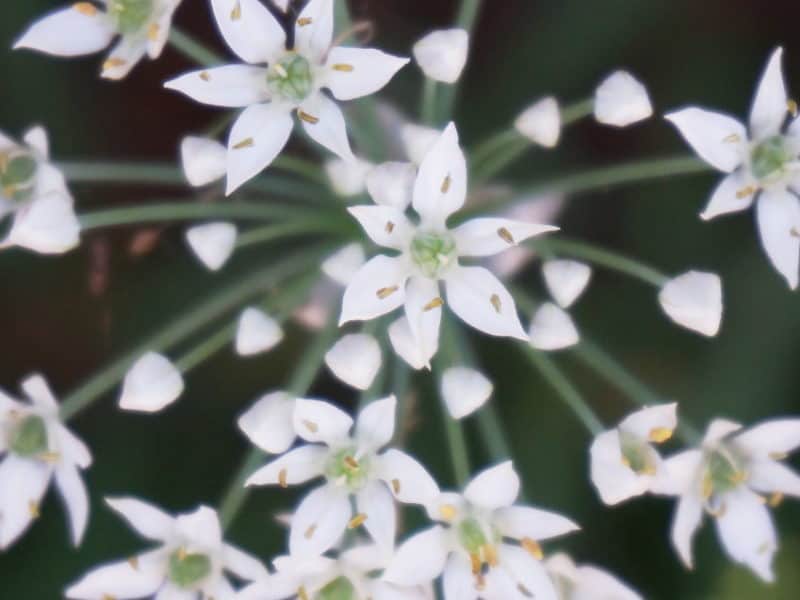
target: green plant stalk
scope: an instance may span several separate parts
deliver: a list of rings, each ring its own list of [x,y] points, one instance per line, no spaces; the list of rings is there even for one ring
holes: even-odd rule
[[[224,59],[212,51],[178,28],[173,25],[170,30],[169,39],[169,43],[177,50],[186,57],[199,65],[208,67],[222,64]]]

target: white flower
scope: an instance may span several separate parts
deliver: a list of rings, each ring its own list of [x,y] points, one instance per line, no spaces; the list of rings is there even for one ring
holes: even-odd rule
[[[568,555],[560,553],[551,557],[545,562],[545,566],[556,587],[558,600],[643,600],[640,595],[618,579],[606,571],[591,565],[576,565]]]
[[[333,36],[333,0],[310,0],[295,23],[294,49],[286,50],[286,34],[274,16],[257,0],[210,0],[217,24],[228,45],[247,64],[234,64],[191,72],[166,83],[165,87],[180,91],[200,102],[216,106],[245,109],[235,122],[229,135],[227,161],[227,190],[229,194],[271,164],[286,144],[293,128],[292,112],[296,112],[307,135],[344,160],[355,160],[348,141],[344,117],[338,105],[321,91],[326,87],[337,100],[349,100],[372,94],[383,88],[399,69],[409,61],[372,49],[331,47]]]
[[[78,600],[105,600],[109,598],[150,598],[176,600],[203,600],[210,597],[219,600],[234,600],[236,593],[229,580],[227,572],[244,581],[258,580],[268,576],[266,568],[255,558],[235,547],[224,542],[217,513],[211,508],[201,506],[193,512],[172,517],[155,506],[133,498],[106,498],[107,504],[124,518],[135,531],[148,541],[157,543],[158,547],[125,560],[101,566],[89,572],[79,581],[68,588],[65,593],[67,598]]]
[[[356,389],[365,390],[369,388],[381,367],[382,355],[378,341],[373,336],[365,334],[349,334],[339,339],[336,343],[325,355],[325,363],[335,376],[340,380]]]
[[[480,598],[491,600],[557,599],[554,587],[540,561],[543,557],[540,541],[575,531],[579,527],[564,516],[531,507],[514,504],[519,492],[520,481],[509,461],[481,472],[467,486],[463,495],[448,493],[443,494],[431,517],[443,522],[413,536],[400,546],[384,575],[384,580],[407,586],[424,584],[443,574],[444,600],[473,600]]]
[[[195,255],[208,270],[217,271],[222,268],[234,251],[238,234],[235,224],[224,222],[215,222],[191,227],[186,232],[186,241]]]
[[[434,80],[450,84],[454,84],[459,79],[466,64],[469,47],[469,33],[462,29],[453,29],[433,31],[415,43],[413,50],[414,58],[427,77]]]
[[[251,356],[269,351],[283,339],[284,333],[277,321],[258,308],[248,306],[240,315],[237,325],[235,340],[235,348],[238,355],[243,356]]]
[[[772,558],[777,549],[776,531],[770,515],[769,506],[777,506],[785,494],[800,498],[800,477],[782,461],[800,445],[800,419],[780,419],[768,421],[743,431],[738,423],[717,419],[710,424],[700,448],[682,452],[664,461],[665,475],[653,484],[653,492],[680,497],[672,527],[672,541],[684,563],[691,568],[693,563],[691,546],[694,534],[706,512],[714,518],[722,545],[731,559],[748,567],[766,581],[773,581]]]
[[[538,101],[523,112],[516,120],[514,126],[518,133],[529,139],[533,142],[547,148],[552,148],[556,146],[560,137],[561,127],[561,117],[560,110],[557,100],[553,97],[547,97]]]
[[[336,194],[343,197],[355,196],[364,192],[366,188],[366,180],[369,173],[375,166],[371,163],[362,159],[348,160],[344,160],[340,158],[332,158],[325,162],[325,170],[332,187]]]
[[[0,132],[0,220],[11,215],[13,222],[5,239],[0,242],[0,248],[19,246],[44,254],[59,254],[69,251],[79,244],[80,225],[74,211],[73,202],[61,172],[49,162],[49,145],[46,132],[42,127],[37,126],[28,130],[23,137],[23,144],[19,144]]]
[[[450,415],[453,419],[461,419],[473,413],[483,406],[489,399],[493,391],[493,384],[484,374],[474,369],[465,367],[453,367],[446,370],[442,376],[441,383],[441,394]]]
[[[557,259],[546,261],[542,268],[546,285],[557,304],[546,302],[537,308],[533,316],[529,330],[529,340],[532,346],[540,350],[551,351],[567,348],[576,345],[580,340],[580,335],[572,318],[565,310],[574,304],[585,291],[591,276],[591,269],[588,265],[572,260]]]
[[[591,277],[591,268],[587,265],[577,261],[565,259],[547,260],[542,267],[544,277],[547,288],[551,295],[562,308],[570,308],[585,291]]]
[[[286,392],[278,391],[266,394],[262,397],[238,419],[237,425],[245,435],[257,446],[266,452],[272,454],[281,454],[287,451],[293,444],[297,436],[294,425],[295,398]]]
[[[226,164],[227,150],[225,146],[215,140],[194,136],[185,136],[181,143],[180,151],[183,170],[188,182],[195,187],[205,186],[224,177],[226,170]]]
[[[439,495],[438,487],[426,470],[410,456],[393,448],[378,454],[394,435],[396,399],[392,396],[369,404],[361,411],[352,435],[353,419],[334,406],[319,400],[298,399],[295,404],[293,419],[295,433],[309,444],[299,446],[263,467],[249,478],[246,485],[278,485],[286,487],[324,476],[326,482],[307,495],[293,513],[289,545],[290,553],[295,556],[320,554],[333,547],[348,528],[354,529],[362,525],[384,552],[391,549],[395,540],[396,518],[393,496],[400,502],[427,505]],[[355,499],[356,515],[352,513],[351,496]]]
[[[591,479],[605,504],[614,505],[630,498],[648,492],[655,479],[663,469],[662,460],[654,445],[662,443],[671,438],[677,425],[676,406],[675,403],[644,408],[628,416],[615,428],[604,432],[595,437],[590,450],[591,460]]]
[[[413,223],[405,214],[405,207],[384,205],[354,206],[349,209],[375,243],[401,253],[395,256],[378,255],[367,262],[349,283],[344,295],[340,323],[373,319],[403,306],[409,329],[424,364],[428,364],[438,342],[441,309],[446,303],[440,292],[439,281],[444,282],[447,292],[447,304],[463,321],[491,335],[527,338],[518,317],[513,299],[502,283],[485,267],[460,265],[459,259],[491,256],[543,232],[552,231],[555,227],[496,218],[480,218],[469,221],[450,231],[446,224],[447,218],[464,204],[467,190],[467,174],[464,156],[458,144],[458,135],[454,125],[450,124],[421,164],[411,195],[413,208],[420,217],[420,223]]]
[[[690,271],[668,281],[662,288],[659,294],[659,302],[664,311],[675,323],[709,337],[716,336],[719,331],[723,309],[721,280],[717,274],[694,271]]]
[[[646,87],[629,73],[625,71],[616,71],[604,80],[596,90],[594,101],[594,114],[597,121],[601,123],[618,127],[624,127],[646,119],[652,115],[653,111],[649,96]]]
[[[17,401],[0,391],[0,549],[6,549],[22,535],[34,519],[38,518],[42,499],[52,479],[64,501],[69,516],[72,541],[77,546],[81,541],[87,525],[89,513],[89,498],[79,472],[91,466],[92,458],[88,449],[60,420],[57,402],[42,376],[33,374],[22,382],[22,389],[30,403]]]
[[[420,165],[429,151],[436,143],[441,136],[442,132],[440,130],[411,123],[402,124],[401,131],[401,139],[408,159],[415,165]]]
[[[324,260],[322,264],[322,272],[332,280],[342,286],[346,286],[352,278],[366,261],[363,246],[358,243],[351,243],[339,249],[332,255]]]
[[[125,376],[119,401],[120,408],[124,410],[144,412],[158,412],[176,400],[183,393],[184,385],[181,373],[167,357],[150,351],[144,355],[134,363]]]
[[[67,8],[55,11],[34,22],[15,44],[14,49],[27,48],[58,56],[72,57],[97,53],[109,46],[116,35],[120,39],[103,64],[101,77],[112,79],[123,79],[146,54],[152,59],[158,58],[162,52],[168,37],[173,15],[181,0],[98,0],[99,8],[95,3],[84,1],[78,2]]]
[[[702,159],[718,170],[727,174],[714,192],[701,217],[705,220],[724,214],[748,209],[756,200],[756,215],[762,244],[772,263],[794,290],[798,284],[798,262],[800,258],[800,206],[795,191],[799,182],[800,119],[794,119],[787,128],[783,128],[790,106],[781,70],[782,48],[772,54],[759,86],[750,112],[749,133],[743,124],[728,115],[691,107],[666,115]]]

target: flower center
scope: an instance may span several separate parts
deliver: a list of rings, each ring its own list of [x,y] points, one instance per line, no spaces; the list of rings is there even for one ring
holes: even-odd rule
[[[419,233],[412,239],[410,251],[412,259],[425,276],[432,278],[439,278],[445,270],[451,266],[456,260],[456,246],[455,241],[449,233],[428,233]]]
[[[33,192],[37,167],[37,162],[31,154],[24,152],[16,152],[6,155],[0,155],[0,187],[4,196],[14,201],[21,202],[30,198]]]
[[[704,498],[708,499],[717,494],[733,490],[746,480],[747,474],[737,463],[736,459],[727,448],[720,447],[709,455],[702,481],[702,491]]]
[[[787,163],[791,162],[794,159],[783,135],[776,135],[760,143],[753,148],[751,154],[751,164],[752,172],[759,181],[763,181],[768,183],[773,182],[783,176],[786,170]]]
[[[462,521],[457,527],[458,537],[461,544],[470,555],[480,555],[482,549],[487,545],[488,541],[481,525],[475,518],[469,518]]]
[[[345,577],[339,577],[326,585],[315,595],[315,600],[356,600],[357,596],[353,584]]]
[[[190,588],[205,578],[211,573],[212,565],[209,557],[199,553],[189,554],[182,550],[178,550],[169,556],[169,579],[180,588]]]
[[[155,0],[110,0],[108,7],[108,12],[116,24],[117,30],[122,35],[137,33],[143,28],[150,18],[153,12]]]
[[[367,456],[360,459],[355,458],[355,448],[346,448],[335,453],[330,459],[326,471],[327,477],[338,485],[345,486],[352,491],[357,491],[361,489],[367,481],[369,474],[369,460]]]
[[[639,474],[653,475],[656,471],[656,465],[650,447],[638,437],[624,431],[620,431],[619,436],[623,463],[636,473]]]
[[[48,442],[46,429],[44,421],[41,417],[35,415],[31,415],[24,418],[12,428],[9,438],[9,448],[16,454],[23,457],[33,457],[47,452],[48,448]]]
[[[267,72],[267,81],[270,91],[277,97],[299,103],[308,97],[312,90],[313,78],[309,61],[300,55],[293,53],[289,53],[270,66]]]

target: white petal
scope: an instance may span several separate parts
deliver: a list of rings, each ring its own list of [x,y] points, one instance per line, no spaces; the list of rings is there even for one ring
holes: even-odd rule
[[[49,143],[46,130],[41,126],[33,126],[23,134],[23,142],[27,145],[37,153],[38,153],[41,158],[47,159],[49,155]]]
[[[95,53],[108,46],[115,32],[111,23],[102,11],[78,10],[77,5],[53,12],[34,22],[14,45],[14,49],[26,48],[60,56],[77,56]]]
[[[153,600],[196,600],[196,593],[192,590],[186,590],[179,587],[168,580],[166,584],[159,591]]]
[[[419,348],[416,354],[422,357],[433,357],[439,344],[439,334],[442,311],[442,301],[437,281],[423,277],[411,277],[408,282],[406,288],[406,297],[404,310],[414,344]],[[429,362],[425,367],[430,368]]]
[[[800,419],[787,418],[771,420],[749,428],[735,438],[736,444],[745,448],[750,453],[765,458],[771,454],[780,455],[788,454],[800,447]]]
[[[662,308],[669,317],[676,323],[684,327],[710,337],[715,336],[719,331],[723,310],[721,280],[717,274],[695,271],[690,271],[668,281],[662,288],[659,294],[659,301]]]
[[[36,515],[50,480],[51,469],[39,461],[25,459],[9,453],[0,463],[0,516],[0,549],[6,549],[20,537],[28,527]]]
[[[368,449],[368,451],[374,451],[388,444],[394,437],[397,401],[395,396],[391,395],[385,398],[368,403],[361,411],[358,416],[356,426],[356,438],[359,443],[359,450],[363,452]]]
[[[787,466],[774,460],[761,460],[751,464],[748,469],[749,476],[746,484],[754,490],[765,493],[778,493],[796,497],[800,497],[800,476]]]
[[[703,505],[700,496],[690,491],[681,496],[674,516],[671,535],[673,544],[684,564],[689,568],[693,568],[692,545],[692,540],[697,529],[700,526],[703,514]]]
[[[154,60],[160,57],[167,42],[168,41],[174,15],[180,3],[180,0],[168,0],[165,7],[162,4],[162,11],[156,20],[152,21],[148,27],[147,52],[149,58]]]
[[[722,514],[716,518],[718,532],[724,548],[732,560],[747,566],[765,581],[772,582],[774,578],[772,567],[772,559],[777,547],[776,533],[768,509],[759,496],[744,487],[724,495],[724,508]]]
[[[428,153],[433,147],[442,135],[441,131],[437,129],[409,123],[402,126],[401,133],[401,137],[408,159],[416,165],[420,165]]]
[[[546,285],[551,295],[562,308],[568,308],[580,297],[588,285],[591,275],[591,267],[581,262],[565,259],[547,260],[542,267]]]
[[[513,337],[524,340],[528,339],[519,320],[513,298],[502,283],[487,269],[480,267],[459,267],[451,270],[446,277],[447,304],[460,318],[473,327],[491,335]]]
[[[105,498],[106,503],[126,520],[134,530],[146,539],[157,541],[165,541],[171,538],[173,534],[175,520],[156,506],[131,497],[126,498]]]
[[[394,76],[400,69],[408,63],[408,59],[391,55],[379,50],[348,47],[336,47],[330,51],[326,64],[326,71],[323,85],[329,88],[335,98],[341,101],[350,100],[373,94],[383,88]]]
[[[293,515],[289,544],[290,554],[304,556],[322,554],[336,544],[344,533],[352,513],[348,495],[341,490],[328,485],[324,485],[309,493],[300,504]]]
[[[112,49],[107,60],[102,65],[101,77],[111,80],[119,80],[125,78],[131,71],[143,58],[147,52],[148,44],[145,39],[138,37],[123,36],[119,41]]]
[[[631,414],[620,423],[619,429],[630,433],[643,440],[658,442],[660,435],[665,430],[671,432],[677,427],[677,403],[670,403],[646,407]]]
[[[467,191],[467,174],[465,157],[459,145],[458,133],[454,124],[450,123],[437,141],[426,155],[420,166],[413,192],[413,208],[421,216],[423,225],[429,228],[442,228],[450,215],[461,208],[465,202]]]
[[[257,0],[210,0],[218,27],[229,47],[246,62],[253,64],[271,62],[285,52],[286,35],[282,27],[267,9]]]
[[[529,238],[548,232],[558,230],[558,227],[500,218],[477,218],[466,222],[453,230],[453,234],[456,240],[459,256],[472,256],[477,257],[490,256],[514,247]]]
[[[452,29],[433,31],[415,43],[413,50],[414,58],[428,78],[453,85],[459,78],[466,64],[469,47],[469,33],[463,29],[456,28]]]
[[[401,162],[387,162],[374,167],[368,174],[366,178],[366,186],[369,193],[376,204],[394,208],[405,211],[411,202],[414,184],[416,178],[417,170],[413,164]]]
[[[590,566],[581,566],[578,570],[578,577],[575,588],[573,590],[571,600],[593,600],[598,597],[613,600],[643,600],[641,596],[621,581],[606,571]]]
[[[519,115],[515,121],[514,126],[517,132],[537,144],[547,148],[552,148],[556,146],[559,140],[561,131],[561,115],[558,101],[553,97],[546,97],[536,102]]]
[[[798,267],[800,252],[800,205],[797,197],[785,190],[763,190],[758,200],[756,208],[760,236],[762,244],[773,265],[786,280],[792,290],[798,287]]]
[[[602,433],[596,437],[590,448],[591,464],[591,480],[605,505],[614,505],[636,496],[644,494],[650,486],[650,477],[639,475],[624,463],[617,430],[610,430]]]
[[[411,330],[409,320],[404,316],[390,324],[388,331],[392,346],[396,354],[409,364],[413,369],[418,370],[429,367],[432,358],[438,350],[438,334],[435,338],[435,345],[429,348],[423,348],[415,338]]]
[[[222,561],[226,570],[234,574],[238,577],[246,581],[255,581],[265,579],[269,576],[269,573],[260,560],[236,547],[228,544],[223,545]]]
[[[264,395],[238,419],[237,425],[253,443],[266,452],[273,454],[280,454],[289,449],[294,441],[296,436],[293,424],[294,404],[294,398],[285,392],[279,391]]]
[[[225,175],[227,150],[224,145],[212,139],[195,136],[187,136],[182,139],[180,150],[183,170],[190,185],[197,187],[204,186],[220,179]]]
[[[348,207],[348,212],[355,217],[372,241],[381,246],[401,250],[407,248],[416,230],[404,213],[403,209],[388,206],[374,205],[360,205]]]
[[[222,530],[218,515],[215,510],[205,506],[200,506],[193,512],[179,515],[175,521],[175,528],[178,535],[184,539],[191,541],[204,548],[211,549],[218,549],[222,543]]]
[[[146,555],[136,557],[136,561],[127,560],[109,564],[98,567],[88,573],[79,581],[68,588],[65,593],[67,598],[78,600],[98,600],[109,597],[124,599],[142,598],[149,597],[156,593],[163,583],[165,578],[164,570],[158,567],[156,561],[151,559]]]
[[[330,446],[347,438],[350,430],[353,425],[353,420],[348,414],[328,402],[308,399],[297,399],[295,406],[293,417],[294,428],[298,435],[309,442],[316,443],[321,442]]]
[[[494,524],[502,535],[508,537],[519,540],[526,538],[538,541],[544,540],[563,535],[579,530],[579,526],[571,520],[557,513],[526,506],[510,506],[505,508],[501,508],[494,514]]]
[[[358,159],[354,161],[348,161],[338,158],[334,158],[326,161],[324,168],[332,187],[337,194],[344,197],[356,196],[364,192],[366,185],[366,178],[374,166],[370,163],[364,160]]]
[[[192,227],[186,231],[186,240],[195,255],[206,268],[212,271],[217,271],[227,262],[234,250],[238,233],[235,225],[231,223],[217,222]]]
[[[300,109],[306,116],[301,122],[307,134],[318,143],[344,160],[356,161],[356,159],[351,150],[347,134],[346,124],[343,113],[337,104],[322,93],[315,93],[302,103]]]
[[[475,412],[489,400],[493,391],[493,384],[484,374],[474,369],[466,367],[453,367],[445,371],[441,380],[441,393],[450,415],[453,419],[461,419]]]
[[[616,71],[602,82],[595,92],[594,107],[595,118],[598,122],[619,127],[624,127],[650,117],[653,112],[649,96],[646,87],[626,71]]]
[[[746,170],[742,169],[728,175],[717,186],[708,204],[700,216],[704,220],[709,220],[717,216],[744,210],[751,206],[755,196],[755,192],[749,193],[752,183]]]
[[[402,503],[427,506],[438,498],[440,491],[435,481],[425,468],[411,456],[401,451],[394,449],[389,449],[378,457],[377,476],[385,481],[398,501]]]
[[[720,442],[734,433],[740,430],[742,426],[738,423],[725,419],[717,419],[713,420],[708,427],[702,441],[703,448],[713,448]]]
[[[35,406],[47,412],[51,412],[58,408],[58,403],[55,397],[43,376],[39,374],[35,374],[25,378],[21,385],[22,390]]]
[[[360,243],[354,242],[343,247],[326,259],[322,264],[321,268],[324,274],[337,283],[343,286],[347,286],[360,268],[365,264],[366,260],[363,247]]]
[[[696,481],[699,469],[703,459],[703,453],[699,450],[687,450],[662,461],[657,476],[651,485],[651,492],[658,494],[676,496],[684,494]]]
[[[469,561],[463,556],[457,553],[453,553],[449,558],[443,572],[442,581],[443,592],[445,600],[477,600],[478,596],[478,591],[475,584],[475,579]]]
[[[77,547],[81,542],[88,522],[89,512],[89,499],[85,484],[82,480],[77,466],[62,462],[55,471],[55,481],[69,515],[73,544]]]
[[[284,334],[278,322],[263,311],[254,307],[248,307],[241,314],[238,321],[235,342],[236,353],[241,356],[251,356],[269,351],[283,339]]]
[[[69,462],[76,465],[82,469],[88,468],[92,463],[92,456],[87,446],[63,425],[57,425],[55,429],[58,442],[59,451],[64,461]]]
[[[512,578],[518,592],[520,584],[526,590],[528,594],[521,594],[521,598],[529,597],[530,593],[537,600],[558,600],[559,596],[554,589],[553,584],[542,564],[521,547],[508,544],[503,544],[500,551],[500,559],[505,569]]]
[[[691,107],[665,115],[666,119],[673,123],[698,155],[705,161],[720,171],[730,173],[741,164],[746,150],[747,134],[743,125],[730,116],[693,107]]]
[[[346,384],[357,389],[364,390],[369,388],[381,367],[382,359],[380,347],[377,341],[373,336],[365,334],[350,334],[341,338],[325,355],[325,363],[334,375],[340,380]]]
[[[464,491],[464,497],[472,504],[485,509],[491,510],[511,506],[518,496],[520,487],[520,480],[511,461],[507,461],[483,471],[472,479]]]
[[[334,16],[333,0],[309,0],[296,22],[295,31],[295,47],[302,54],[318,62],[329,49],[333,40]]]
[[[391,548],[389,553],[384,552],[379,546],[373,543],[359,543],[359,545],[350,548],[340,553],[340,563],[347,569],[354,569],[366,573],[372,571],[382,570],[386,566],[387,557],[391,556]]]
[[[251,475],[246,482],[245,486],[260,485],[296,485],[301,484],[321,476],[324,472],[329,453],[327,449],[320,445],[314,445],[308,444],[291,450],[266,465]]]
[[[236,108],[249,106],[267,101],[270,97],[266,79],[266,70],[261,67],[239,64],[234,64],[190,72],[164,83],[165,88],[181,92],[198,102],[214,106]]]
[[[378,255],[371,259],[359,269],[348,285],[343,296],[342,308],[339,325],[355,320],[370,320],[394,310],[403,304],[405,300],[405,287],[409,269],[405,261],[401,258]]]
[[[396,530],[396,511],[393,497],[386,485],[382,481],[374,480],[367,484],[357,495],[357,511],[367,516],[364,526],[367,530],[382,552],[390,552],[394,546]]]
[[[449,549],[446,532],[442,527],[437,525],[412,536],[399,547],[382,577],[387,581],[400,585],[409,586],[426,584],[434,579],[442,573],[449,553]]]
[[[23,247],[44,254],[58,254],[66,252],[79,245],[80,225],[74,210],[72,200],[66,195],[59,193],[51,193],[36,199],[30,204],[17,212],[11,229],[4,243]]]
[[[580,340],[580,336],[572,319],[568,313],[558,306],[550,302],[546,302],[537,309],[533,317],[529,331],[530,344],[539,350],[551,351],[566,348],[577,344]]]
[[[252,105],[245,109],[233,125],[228,139],[226,195],[230,195],[243,184],[269,166],[286,145],[293,128],[293,120],[284,107],[269,103]]]
[[[147,412],[158,412],[176,400],[182,393],[184,389],[184,383],[180,372],[165,356],[151,352],[141,357],[128,371],[123,382],[122,391],[119,401],[119,406],[124,410]]]
[[[778,48],[772,54],[763,74],[756,93],[750,115],[750,127],[752,136],[756,139],[762,140],[779,133],[787,115],[788,98],[781,66],[783,48]]]

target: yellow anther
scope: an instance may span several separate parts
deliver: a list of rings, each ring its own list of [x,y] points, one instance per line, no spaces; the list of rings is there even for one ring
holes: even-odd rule
[[[490,567],[495,567],[499,563],[496,549],[492,544],[487,544],[482,547],[482,551],[484,560]]]
[[[713,494],[713,482],[710,476],[707,475],[703,478],[701,490],[701,494],[704,500],[710,499]]]
[[[423,307],[423,311],[427,312],[435,309],[440,307],[444,305],[444,300],[440,297],[436,297],[429,302]]]
[[[342,63],[336,63],[338,64],[334,64],[332,68],[337,71],[344,72],[350,72],[354,71],[354,66],[350,64]]]
[[[448,504],[444,504],[440,509],[440,513],[442,517],[445,521],[452,521],[456,518],[457,514],[457,510],[455,506]]]
[[[108,594],[103,594],[102,599],[103,600],[116,600],[118,599],[114,596]]]
[[[743,199],[756,193],[757,192],[757,188],[753,186],[748,186],[741,189],[736,192],[737,199]]]
[[[31,518],[35,519],[40,517],[40,508],[39,504],[35,501],[31,500],[28,504],[28,508]]]
[[[787,109],[793,118],[798,116],[798,104],[795,100],[791,99],[787,100]]]
[[[183,547],[182,547],[178,549],[177,554],[178,559],[181,561],[185,560],[188,555],[187,550]]]
[[[741,141],[741,137],[737,134],[736,133],[732,133],[724,138],[723,141],[726,143],[737,143]]]
[[[506,227],[502,227],[497,230],[497,234],[502,240],[511,245],[513,245],[516,243],[510,231]]]
[[[473,553],[469,556],[470,558],[471,568],[473,575],[480,575],[482,567],[482,562],[478,554]]]
[[[532,556],[537,560],[542,560],[544,556],[543,551],[540,544],[534,540],[525,536],[521,541],[521,546]]]
[[[299,26],[304,27],[310,25],[313,21],[314,20],[310,17],[302,17],[297,20],[298,27]]]
[[[242,15],[242,10],[240,2],[237,0],[230,14],[230,18],[232,21],[236,21],[240,19]]]
[[[302,423],[311,433],[317,433],[319,429],[318,425],[314,422],[309,420],[303,420]]]
[[[631,463],[629,459],[623,453],[621,456],[621,460],[622,464],[629,468],[631,468]]]
[[[744,471],[737,471],[731,475],[730,478],[730,482],[736,485],[740,484],[744,482],[748,479],[748,473]]]
[[[242,140],[235,144],[234,143],[233,149],[237,150],[242,149],[249,148],[254,146],[254,140],[251,136]]]
[[[55,452],[45,452],[37,456],[39,459],[49,464],[54,464],[59,462],[61,457],[59,453]]]
[[[278,478],[278,482],[280,487],[285,489],[288,487],[287,476],[288,476],[287,469],[284,468],[279,471]]]
[[[307,539],[311,539],[313,536],[317,528],[317,524],[311,524],[306,530],[303,536]]]
[[[773,460],[778,461],[786,459],[789,455],[787,453],[779,452],[771,452],[773,453],[769,453],[769,458]]]
[[[301,586],[297,591],[297,595],[299,600],[310,600],[307,592],[304,586]]]
[[[158,23],[151,23],[148,28],[147,36],[149,40],[154,42],[158,40],[159,35],[160,31],[160,27]]]
[[[284,67],[280,63],[276,63],[273,67],[274,70],[278,73],[281,78],[287,78],[289,74],[288,73]]]
[[[395,227],[394,223],[390,221],[388,221],[385,226],[385,229],[386,233],[390,234],[394,231]]]
[[[302,110],[298,109],[298,115],[300,119],[310,124],[316,124],[319,122],[319,118],[309,114]]]
[[[649,440],[654,443],[661,443],[665,442],[671,438],[674,432],[672,429],[662,427],[658,427],[651,430],[649,434]]]
[[[386,287],[378,289],[376,293],[377,297],[382,300],[387,298],[394,293],[398,291],[399,287],[395,285],[395,286]]]
[[[358,513],[347,523],[347,528],[352,530],[357,528],[364,524],[367,519],[367,515],[363,513]]]
[[[73,5],[73,9],[83,15],[91,17],[96,15],[98,11],[97,7],[89,2],[79,2]]]
[[[124,66],[126,63],[126,61],[122,59],[112,57],[104,61],[102,68],[104,71]]]
[[[492,294],[490,301],[496,312],[499,314],[501,311],[502,306],[500,297],[496,294]]]
[[[443,181],[441,187],[441,194],[445,194],[449,191],[451,186],[452,180],[451,176],[448,174]]]
[[[400,480],[395,478],[391,480],[392,489],[396,495],[400,493],[401,487],[401,485]]]
[[[359,468],[359,464],[357,460],[353,457],[351,456],[346,456],[344,459],[344,464],[345,462],[346,466],[352,469],[357,469]]]
[[[211,77],[208,71],[202,71],[199,75],[200,79],[207,82],[210,81]]]
[[[139,562],[138,557],[134,556],[133,556],[129,558],[128,558],[127,562],[134,570],[138,570],[139,568]]]

